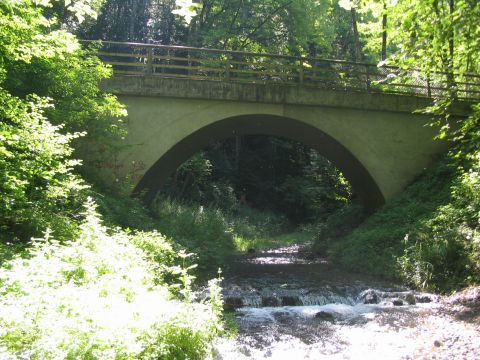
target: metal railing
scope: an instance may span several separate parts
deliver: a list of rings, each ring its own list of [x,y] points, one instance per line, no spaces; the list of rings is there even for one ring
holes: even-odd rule
[[[480,100],[480,75],[470,73],[464,74],[454,74],[455,83],[452,83],[452,75],[445,73],[435,73],[425,76],[417,69],[403,69],[391,66],[379,66],[374,64],[316,58],[290,56],[262,53],[257,53],[177,46],[173,46],[107,41],[102,41],[98,55],[106,63],[111,65],[115,75],[146,76],[155,76],[173,78],[267,84],[302,85],[337,90],[350,90],[374,92],[404,94],[427,97],[451,96],[454,92],[457,98],[467,100]]]

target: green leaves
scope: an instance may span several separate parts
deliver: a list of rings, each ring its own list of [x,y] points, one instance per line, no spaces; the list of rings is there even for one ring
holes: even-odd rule
[[[55,29],[56,18],[46,15],[46,9],[51,10],[58,4],[48,1],[33,2],[26,0],[11,2],[9,7],[0,4],[0,137],[2,141],[0,147],[0,232],[7,237],[10,232],[20,239],[27,239],[33,235],[38,235],[47,227],[53,228],[58,238],[70,236],[76,229],[74,213],[81,202],[86,184],[73,171],[81,162],[72,158],[74,150],[73,143],[79,144],[88,131],[91,139],[95,135],[109,139],[122,133],[122,127],[118,120],[125,112],[113,96],[102,93],[98,87],[99,81],[111,73],[94,55],[93,50],[83,50],[74,36],[64,30]],[[85,6],[91,9],[95,1],[75,1],[69,6]]]
[[[73,151],[69,144],[82,133],[64,134],[59,133],[60,127],[52,125],[44,116],[45,109],[51,107],[49,100],[31,96],[25,102],[9,94],[4,90],[0,90],[0,136],[2,140],[0,150],[0,227],[4,230],[15,224],[30,222],[29,227],[45,220],[41,213],[52,212],[62,203],[69,203],[69,197],[80,191],[86,187],[79,177],[72,174],[72,170],[79,162],[69,159]],[[39,216],[36,220],[31,216]]]
[[[190,23],[193,17],[197,16],[197,10],[201,8],[203,6],[199,3],[193,3],[192,0],[176,0],[175,2],[177,7],[179,7],[179,8],[172,11],[173,14],[181,16],[187,24],[191,24]]]
[[[35,240],[26,258],[16,257],[0,270],[0,358],[5,359],[30,358],[35,359],[183,359],[203,359],[208,352],[212,338],[220,332],[221,298],[218,288],[211,287],[214,292],[212,300],[204,304],[189,302],[185,296],[181,302],[174,298],[172,293],[155,271],[160,259],[171,259],[179,263],[183,260],[173,251],[171,242],[156,232],[131,234],[115,229],[108,229],[103,225],[92,201],[88,201],[84,212],[85,219],[75,240],[62,244],[48,232],[41,238]],[[183,282],[178,291],[186,294],[191,294],[187,269],[178,271],[174,280]],[[163,265],[173,274],[177,269],[166,261]]]

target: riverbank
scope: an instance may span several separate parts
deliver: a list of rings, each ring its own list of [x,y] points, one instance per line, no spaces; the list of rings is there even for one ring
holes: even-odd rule
[[[463,359],[468,359],[477,360],[480,353],[480,315],[480,287],[472,287],[441,299],[441,306],[437,312],[423,319],[421,325],[414,334],[417,345],[415,356],[419,359],[436,359],[440,360]]]
[[[480,288],[471,288],[450,296],[445,296],[418,292],[379,279],[342,270],[325,259],[311,258],[302,246],[287,246],[248,254],[238,257],[225,277],[223,292],[226,306],[237,320],[239,329],[237,338],[216,340],[214,360],[243,359],[287,359],[291,358],[314,359],[359,359],[363,358],[402,359],[475,359],[480,350],[476,340],[480,335],[478,306],[480,297]]]

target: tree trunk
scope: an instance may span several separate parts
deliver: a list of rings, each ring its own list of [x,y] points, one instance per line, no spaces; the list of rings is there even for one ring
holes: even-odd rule
[[[449,47],[448,66],[447,76],[448,86],[450,89],[453,96],[456,96],[456,86],[454,74],[454,27],[453,22],[450,26],[448,43]],[[449,0],[449,4],[450,18],[453,18],[453,14],[455,10],[455,0]]]
[[[382,29],[382,41],[381,60],[385,62],[387,55],[387,7],[386,0],[384,0],[383,5]]]
[[[135,22],[138,21],[138,0],[132,0],[131,12],[129,20],[128,39],[128,41],[135,41]]]
[[[357,24],[357,15],[356,10],[353,6],[351,9],[352,22],[352,26],[354,35],[355,54],[355,58],[357,62],[361,62],[363,58],[362,53],[362,49],[359,37],[358,29]]]
[[[356,62],[363,62],[362,48],[359,37],[359,34],[357,24],[357,15],[356,10],[353,6],[351,9],[352,22],[352,26],[354,35],[355,49],[355,58]],[[360,88],[364,90],[368,90],[369,86],[368,77],[368,67],[361,65],[357,65],[357,74],[360,84]]]
[[[241,140],[240,136],[236,134],[235,139],[235,169],[238,175],[240,159]]]

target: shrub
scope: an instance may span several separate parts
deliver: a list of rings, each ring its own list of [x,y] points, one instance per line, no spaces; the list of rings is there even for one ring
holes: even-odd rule
[[[11,237],[16,236],[24,240],[33,235],[39,235],[41,229],[48,227],[55,229],[59,238],[71,236],[77,227],[72,219],[74,211],[82,204],[82,190],[86,187],[79,177],[73,174],[72,169],[79,162],[69,159],[73,151],[70,142],[81,134],[61,134],[59,131],[61,127],[52,125],[44,116],[44,110],[50,106],[48,100],[30,96],[29,101],[23,101],[0,89],[0,231]]]
[[[409,283],[418,287],[431,287],[444,290],[450,290],[460,286],[467,286],[474,282],[480,281],[480,243],[479,239],[480,201],[480,152],[476,152],[476,155],[468,170],[459,169],[451,187],[451,201],[437,208],[433,216],[421,223],[405,236],[405,248],[404,253],[398,260],[401,277]]]
[[[329,250],[331,256],[349,269],[383,276],[394,279],[401,279],[409,285],[413,287],[447,291],[480,281],[479,241],[480,195],[480,164],[478,152],[473,157],[474,161],[466,161],[460,167],[455,148],[448,154],[434,167],[421,176],[396,198],[392,200],[348,235],[333,244]]]
[[[87,209],[77,240],[61,244],[47,232],[43,238],[34,240],[26,258],[18,256],[0,269],[0,358],[5,359],[30,358],[35,359],[55,358],[70,359],[197,359],[202,358],[208,353],[211,339],[220,330],[218,309],[221,305],[219,297],[213,297],[211,304],[193,304],[185,296],[182,301],[174,300],[171,289],[176,284],[185,285],[186,269],[175,278],[162,277],[166,272],[159,273],[157,260],[164,261],[163,266],[176,261],[175,254],[164,238],[157,233],[142,233],[131,235],[124,232],[105,228],[90,204]]]
[[[196,253],[198,264],[198,270],[201,276],[215,274],[218,268],[226,265],[226,258],[234,252],[233,239],[233,233],[223,213],[218,209],[199,206],[189,206],[167,199],[157,198],[153,206],[157,214],[158,218],[157,225],[167,237],[172,238],[190,251]]]

